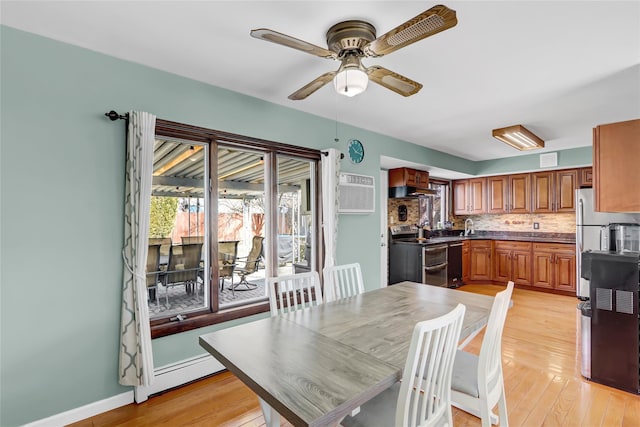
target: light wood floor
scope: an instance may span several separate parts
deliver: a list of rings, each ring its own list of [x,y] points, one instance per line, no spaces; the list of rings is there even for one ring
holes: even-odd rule
[[[640,397],[635,395],[586,381],[580,375],[579,353],[577,347],[576,298],[516,289],[513,296],[513,305],[508,314],[503,336],[503,366],[510,426],[542,426],[640,426]],[[73,427],[102,426],[205,426],[250,427],[264,426],[264,421],[255,395],[230,373],[225,372],[154,397],[139,405],[133,404],[75,423]],[[454,408],[454,426],[480,426],[478,419]],[[460,290],[493,295],[504,287],[489,285],[467,285]],[[482,338],[482,333],[469,344],[466,350],[478,353]],[[281,424],[286,427],[292,426],[283,419]]]

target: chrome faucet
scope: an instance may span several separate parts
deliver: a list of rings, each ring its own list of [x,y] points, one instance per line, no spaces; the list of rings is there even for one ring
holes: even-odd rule
[[[471,218],[467,218],[465,221],[465,228],[464,235],[467,236],[470,234],[475,234],[473,221],[472,220]]]

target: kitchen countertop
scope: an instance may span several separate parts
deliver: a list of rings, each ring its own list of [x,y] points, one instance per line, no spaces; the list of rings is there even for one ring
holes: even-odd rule
[[[518,241],[532,242],[551,243],[558,243],[575,244],[575,234],[571,233],[555,233],[533,232],[515,232],[493,231],[482,231],[480,230],[469,236],[452,235],[444,236],[433,236],[423,241],[407,242],[403,243],[429,245],[443,243],[455,242],[469,240],[495,240]]]

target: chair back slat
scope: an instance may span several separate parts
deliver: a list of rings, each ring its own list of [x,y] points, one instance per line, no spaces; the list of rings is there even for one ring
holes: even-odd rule
[[[333,291],[333,298],[336,300],[353,296],[360,294],[364,292],[364,288],[361,270],[359,263],[353,263],[351,264],[339,265],[325,268],[323,275],[325,286],[331,287]]]
[[[396,424],[409,427],[430,426],[441,423],[444,418],[452,425],[451,404],[451,379],[457,344],[459,340],[465,309],[465,305],[459,304],[452,311],[440,317],[417,323],[414,329],[400,388],[396,411]]]
[[[271,316],[288,313],[318,305],[323,303],[318,273],[314,271],[305,273],[276,277],[267,278],[267,288],[269,295]]]

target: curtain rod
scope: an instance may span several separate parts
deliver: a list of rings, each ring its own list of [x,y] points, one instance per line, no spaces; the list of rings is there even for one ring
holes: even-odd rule
[[[115,121],[119,119],[124,120],[128,120],[129,118],[129,114],[127,113],[123,115],[118,114],[116,111],[112,110],[107,113],[105,113],[105,117],[106,115],[111,121]]]
[[[327,151],[321,151],[321,154],[325,156],[328,156],[329,154],[329,152]],[[340,159],[344,159],[344,153],[341,152],[340,155]]]
[[[118,114],[116,111],[112,110],[107,113],[105,113],[105,117],[106,115],[111,121],[122,120],[128,120],[129,118],[129,113],[127,113],[123,115]],[[321,151],[321,152],[324,156],[328,156],[328,151]],[[340,159],[344,159],[344,153],[340,153]]]

